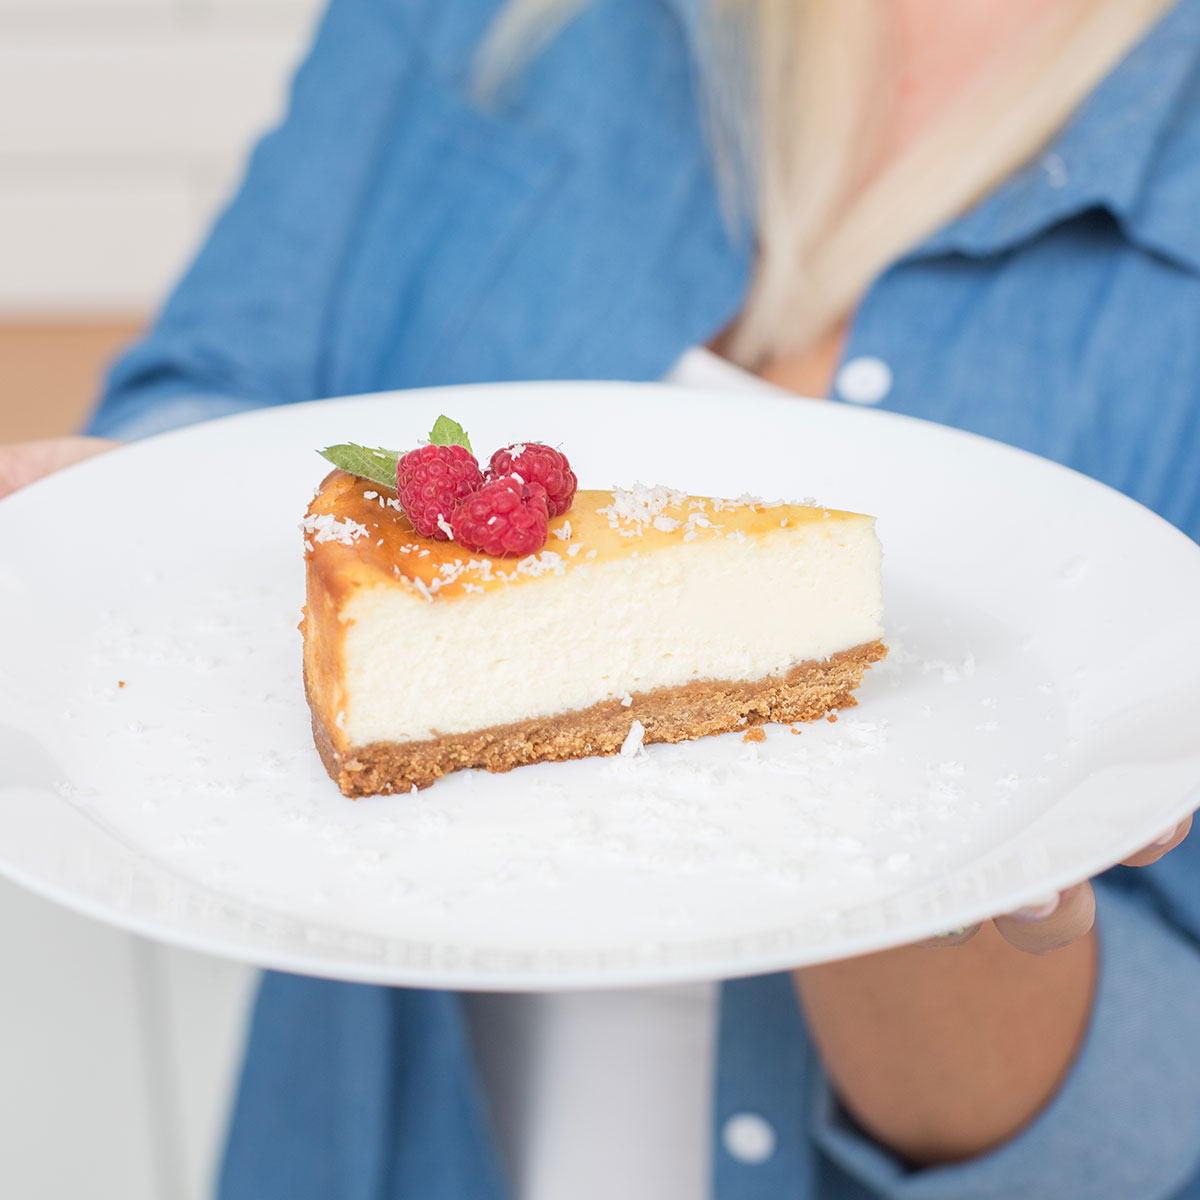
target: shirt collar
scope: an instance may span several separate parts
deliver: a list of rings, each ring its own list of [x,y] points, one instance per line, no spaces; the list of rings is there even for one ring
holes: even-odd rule
[[[971,210],[926,240],[909,258],[923,258],[952,251],[977,256],[1001,253],[1027,241],[1050,227],[1085,211],[1099,209],[1109,212],[1132,242],[1200,272],[1200,221],[1196,217],[1200,183],[1200,0],[1180,0],[1097,86],[1046,151]]]

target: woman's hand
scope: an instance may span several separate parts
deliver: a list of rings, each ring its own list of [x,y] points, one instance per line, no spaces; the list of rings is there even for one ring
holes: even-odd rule
[[[1065,947],[1089,933],[1094,920],[1095,904],[1090,882],[1083,882],[1015,912],[996,917],[992,923],[1004,939],[1019,950],[1040,955]],[[1137,867],[1151,865],[1180,844],[1190,832],[1192,821],[1190,816],[1153,843],[1123,861],[1123,865]],[[976,935],[983,926],[976,925],[924,941],[921,946],[950,947],[962,944]]]
[[[1090,1020],[1098,953],[1091,884],[1083,882],[1037,906],[911,946],[798,970],[793,975],[810,1031],[840,1099],[861,1126],[901,1158],[916,1166],[971,1159],[1007,1141],[1046,1106],[1071,1066]],[[1162,839],[1126,860],[1127,865],[1147,866],[1181,843],[1192,825],[1189,817]]]
[[[62,437],[0,446],[0,499],[5,496],[57,470],[114,447],[120,443],[104,439],[88,437]]]

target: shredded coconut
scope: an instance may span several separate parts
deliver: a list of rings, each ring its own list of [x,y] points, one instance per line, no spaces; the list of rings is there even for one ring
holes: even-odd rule
[[[336,541],[344,545],[353,546],[358,539],[367,535],[368,531],[366,527],[349,519],[342,520],[331,514],[321,514],[306,517],[301,528],[307,533],[313,535],[311,539],[317,543]]]
[[[643,743],[644,727],[639,720],[633,719],[630,729],[621,746],[620,753],[622,757],[634,757],[645,753]]]
[[[613,490],[613,503],[596,511],[607,519],[610,527],[625,532],[621,527],[626,526],[635,536],[639,534],[669,507],[681,507],[688,499],[687,494],[661,486],[651,487],[635,484],[633,488]]]
[[[517,563],[514,574],[528,575],[535,577],[551,572],[562,574],[564,569],[562,556],[553,551],[545,550],[539,554],[528,556]]]
[[[431,604],[434,599],[434,589],[431,589],[423,580],[416,576],[409,578],[401,576],[401,579],[409,583],[427,599]]]

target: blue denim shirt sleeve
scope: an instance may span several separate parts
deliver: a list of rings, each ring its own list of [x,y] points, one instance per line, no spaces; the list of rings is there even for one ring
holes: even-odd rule
[[[314,398],[318,394],[323,332],[345,249],[376,164],[386,145],[416,45],[406,26],[406,16],[417,0],[333,0],[319,27],[313,49],[295,75],[286,120],[257,145],[242,184],[147,337],[118,361],[87,432],[110,436],[140,436],[207,416]]]
[[[152,391],[138,393],[138,403],[103,408],[88,424],[87,433],[128,442],[216,418],[234,415],[261,407],[261,402],[244,400],[225,395],[202,395],[159,393]]]
[[[848,1121],[827,1081],[821,1084],[811,1132],[820,1149],[879,1200],[1058,1200],[1064,1197],[1117,1200],[1175,1197],[1197,1170],[1200,1148],[1195,1138],[1196,1115],[1200,1113],[1200,1078],[1191,1049],[1200,1043],[1200,953],[1187,937],[1168,926],[1143,897],[1100,880],[1096,884],[1101,949],[1099,974],[1091,1022],[1079,1055],[1055,1097],[1030,1125],[998,1150],[959,1164],[911,1171]]]

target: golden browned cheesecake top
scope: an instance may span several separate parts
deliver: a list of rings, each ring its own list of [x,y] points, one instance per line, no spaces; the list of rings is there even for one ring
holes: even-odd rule
[[[409,588],[431,601],[454,599],[581,568],[598,561],[634,557],[669,545],[716,538],[759,539],[782,527],[819,523],[858,516],[809,504],[788,504],[745,497],[735,500],[692,496],[662,487],[611,491],[579,490],[568,513],[549,520],[550,538],[541,553],[523,559],[487,558],[453,543],[418,536],[399,508],[394,492],[338,469],[326,477],[310,505],[304,524],[307,559],[332,597],[343,596],[357,588],[386,580]]]

